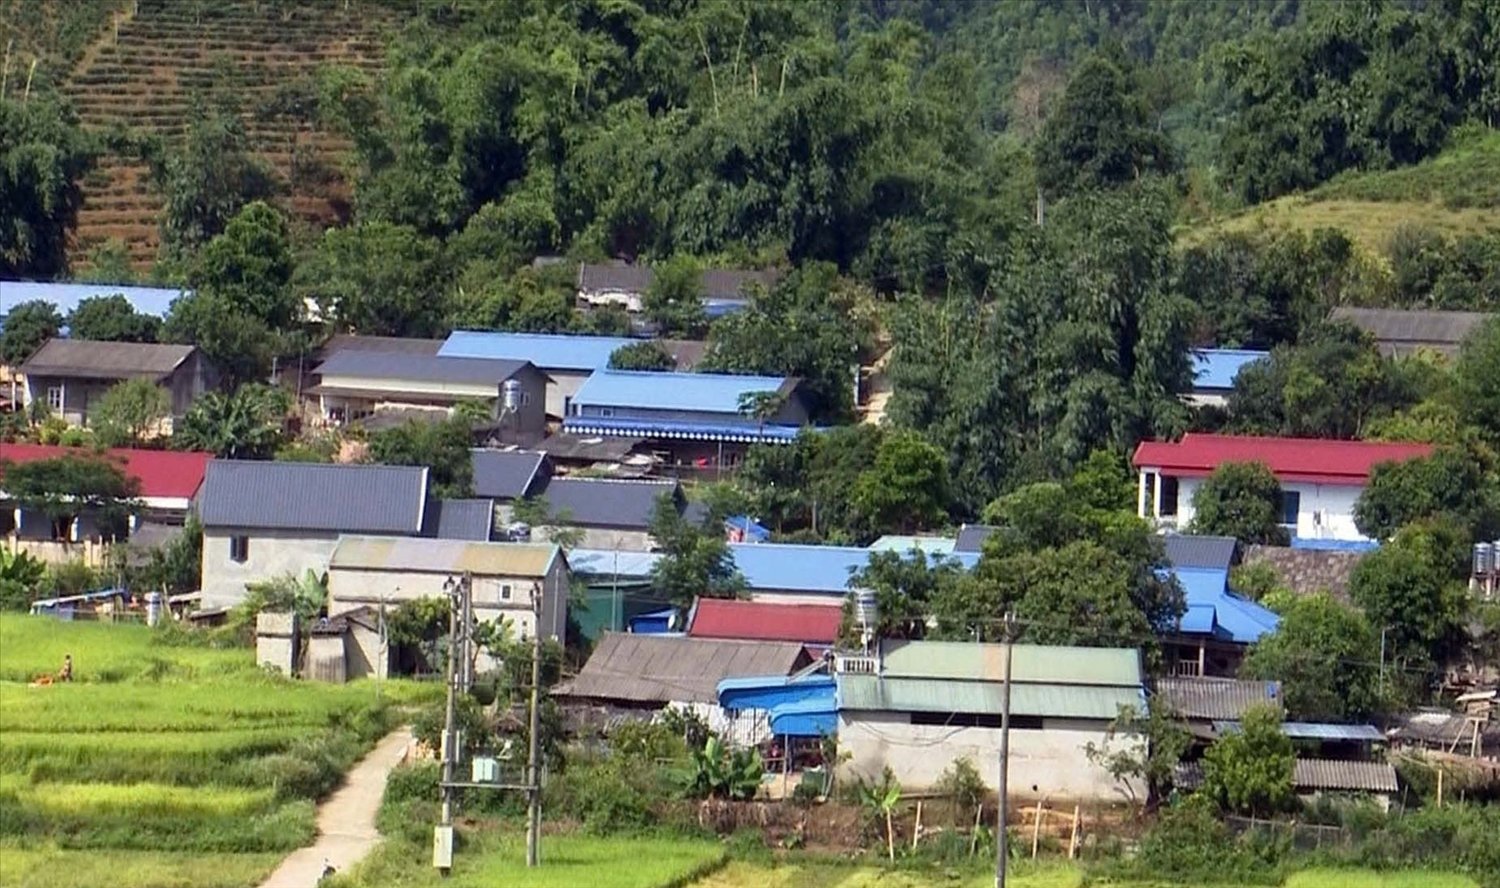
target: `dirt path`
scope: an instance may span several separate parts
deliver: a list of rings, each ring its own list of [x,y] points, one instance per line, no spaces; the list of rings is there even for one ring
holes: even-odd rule
[[[340,873],[345,872],[370,852],[381,838],[375,822],[389,772],[405,759],[414,740],[409,727],[403,727],[384,737],[346,776],[344,784],[317,808],[318,837],[313,844],[289,854],[259,888],[314,888],[323,873],[326,864],[331,864]]]

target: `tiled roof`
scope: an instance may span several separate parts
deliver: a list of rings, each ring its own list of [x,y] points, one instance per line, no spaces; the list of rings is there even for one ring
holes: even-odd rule
[[[0,317],[20,303],[38,300],[53,304],[65,319],[85,299],[123,295],[137,313],[165,318],[173,301],[191,291],[177,289],[101,284],[0,281]]]
[[[103,452],[107,458],[122,465],[125,472],[140,481],[142,497],[189,499],[198,491],[213,454],[201,452],[117,448]],[[94,456],[99,452],[86,448],[80,448],[0,442],[0,462],[24,463],[67,455]]]
[[[513,376],[526,366],[526,362],[513,360],[491,360],[358,350],[344,350],[331,355],[314,372],[326,378],[331,376],[376,379],[475,384],[497,384]]]
[[[961,526],[954,548],[954,552],[968,552],[977,553],[981,552],[985,541],[994,533],[995,528],[987,525],[967,525]]]
[[[651,635],[605,633],[577,677],[554,690],[555,695],[567,698],[586,698],[648,703],[687,702],[717,703],[717,684],[725,678],[778,675],[788,675],[811,661],[801,643],[758,642]]]
[[[473,492],[479,496],[505,500],[521,498],[531,493],[540,480],[546,477],[545,455],[539,452],[518,450],[510,451],[476,449],[471,452]]]
[[[224,527],[321,531],[325,532],[418,534],[422,528],[429,470],[424,467],[215,460],[209,463],[199,507],[204,527]]]
[[[1194,350],[1194,389],[1227,390],[1233,388],[1234,379],[1245,365],[1268,356],[1268,352],[1251,350],[1210,348]]]
[[[740,399],[749,394],[767,392],[789,393],[796,383],[795,378],[701,373],[667,373],[659,372],[598,370],[588,378],[573,397],[574,406],[616,407],[741,415]]]
[[[557,546],[549,544],[426,539],[403,537],[342,535],[329,562],[332,569],[384,570],[458,575],[467,572],[482,576],[544,577],[562,552]]]
[[[778,604],[749,601],[699,598],[687,633],[691,637],[796,642],[819,645],[832,645],[836,639],[842,618],[842,607],[829,604]]]
[[[113,379],[136,378],[160,379],[170,374],[193,354],[195,346],[150,343],[108,342],[54,338],[45,343],[21,365],[22,372],[37,375]]]
[[[1417,443],[1395,443],[1223,435],[1189,433],[1177,442],[1141,442],[1132,461],[1136,467],[1160,468],[1167,475],[1188,477],[1206,476],[1225,462],[1257,462],[1265,464],[1280,480],[1353,485],[1363,485],[1376,464],[1428,456],[1433,450],[1433,445]]]
[[[1247,708],[1254,705],[1271,703],[1280,708],[1280,688],[1277,682],[1211,678],[1186,678],[1168,677],[1156,680],[1156,699],[1184,718],[1215,721],[1240,719]]]
[[[553,516],[566,515],[564,522],[587,527],[605,527],[638,530],[648,530],[658,500],[665,494],[680,501],[680,489],[676,481],[621,480],[598,478],[560,478],[549,479],[539,495]]]
[[[1163,539],[1166,558],[1175,568],[1206,568],[1227,571],[1233,565],[1238,541],[1231,537],[1185,534],[1167,534]]]

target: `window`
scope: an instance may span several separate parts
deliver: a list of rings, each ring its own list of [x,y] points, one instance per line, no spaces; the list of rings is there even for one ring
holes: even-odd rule
[[[599,408],[598,416],[602,418],[614,418],[615,412],[613,408],[602,408]]]
[[[63,388],[60,386],[49,386],[46,391],[47,405],[53,410],[61,411],[63,407]]]
[[[229,549],[230,559],[237,563],[243,563],[247,561],[248,557],[248,549],[249,537],[240,535],[242,536],[232,536],[229,540]]]
[[[1177,476],[1164,476],[1160,478],[1161,492],[1161,517],[1173,517],[1177,515],[1179,493]]]
[[[500,588],[500,596],[501,600],[510,600],[512,597],[512,588],[510,584],[502,584]]]
[[[1281,507],[1281,524],[1295,528],[1300,510],[1300,492],[1294,491],[1283,491]]]

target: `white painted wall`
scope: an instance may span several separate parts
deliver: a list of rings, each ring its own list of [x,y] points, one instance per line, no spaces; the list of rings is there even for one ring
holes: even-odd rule
[[[1337,485],[1300,482],[1282,482],[1283,490],[1300,493],[1298,520],[1292,534],[1299,538],[1362,541],[1369,539],[1358,531],[1353,518],[1354,507],[1363,489],[1363,485]],[[1177,515],[1173,518],[1163,519],[1186,531],[1194,516],[1193,498],[1205,478],[1178,478]],[[1156,517],[1149,495],[1146,500],[1142,517]]]
[[[968,756],[989,788],[997,786],[1000,730],[994,728],[911,725],[909,713],[844,711],[839,714],[838,740],[840,751],[851,754],[843,769],[848,776],[876,780],[888,765],[904,788],[915,790],[932,788],[955,760]],[[1087,761],[1085,744],[1104,745],[1107,721],[1045,719],[1041,730],[1011,730],[1008,784],[1011,796],[1083,802],[1121,802],[1129,799],[1121,785],[1103,769]],[[1136,797],[1144,799],[1144,785],[1136,785]]]
[[[231,607],[243,601],[247,593],[246,584],[268,580],[289,573],[300,577],[309,568],[320,574],[326,570],[337,540],[335,534],[304,531],[223,528],[205,528],[201,558],[203,608]],[[230,538],[236,535],[249,536],[247,559],[241,564],[230,559]]]
[[[546,386],[545,395],[545,409],[548,416],[567,417],[567,405],[589,376],[588,372],[544,367],[543,371],[550,379]]]

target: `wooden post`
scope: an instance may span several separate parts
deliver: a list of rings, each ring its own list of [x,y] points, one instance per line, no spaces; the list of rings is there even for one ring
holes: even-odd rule
[[[1068,854],[1070,860],[1075,858],[1080,822],[1080,806],[1075,804]]]
[[[1036,804],[1034,817],[1033,832],[1033,836],[1031,856],[1034,860],[1037,855],[1039,844],[1040,825],[1042,816],[1042,806],[1043,802],[1040,798]]]
[[[979,831],[982,821],[982,802],[976,805],[976,812],[975,821],[971,837],[970,857],[977,853],[977,848],[979,836]]]
[[[923,803],[920,798],[917,803],[915,822],[912,837],[911,846],[913,851],[916,850],[922,827],[922,817]]]
[[[1443,801],[1443,781],[1444,773],[1440,765],[1437,771],[1436,802],[1436,807],[1441,808]]]

